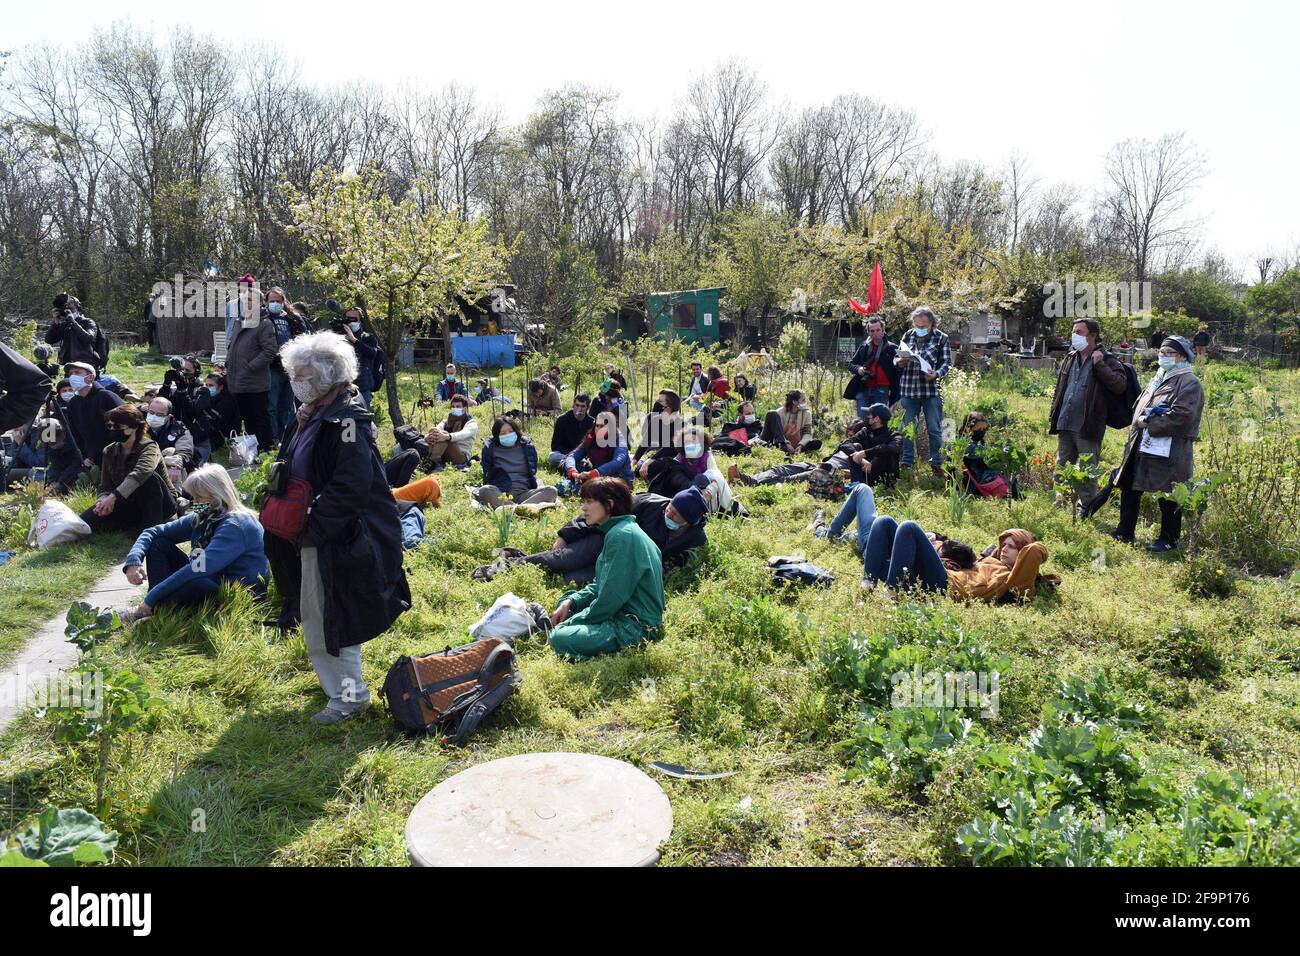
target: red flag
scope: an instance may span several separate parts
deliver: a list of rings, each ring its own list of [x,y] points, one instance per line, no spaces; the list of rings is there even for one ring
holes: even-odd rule
[[[866,311],[869,315],[876,313],[882,304],[884,291],[882,274],[878,260],[874,265],[868,288],[868,302]]]
[[[849,296],[848,301],[851,308],[857,313],[863,315],[870,314],[871,310],[857,302],[856,300]]]

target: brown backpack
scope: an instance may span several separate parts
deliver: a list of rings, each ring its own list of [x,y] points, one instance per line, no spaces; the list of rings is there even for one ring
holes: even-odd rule
[[[500,705],[523,679],[516,668],[514,650],[508,642],[494,638],[486,638],[454,649],[449,646],[441,652],[416,657],[402,656],[391,666],[380,692],[398,725],[405,730],[441,734],[442,742],[461,746],[486,715]]]

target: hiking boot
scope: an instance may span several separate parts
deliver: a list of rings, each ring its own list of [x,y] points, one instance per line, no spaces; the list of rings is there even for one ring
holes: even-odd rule
[[[1123,534],[1118,528],[1109,533],[1110,537],[1119,542],[1127,544],[1135,544],[1135,536],[1131,534]]]
[[[1167,553],[1176,549],[1176,545],[1167,541],[1161,539],[1157,539],[1145,547],[1147,551],[1154,554],[1162,554]]]

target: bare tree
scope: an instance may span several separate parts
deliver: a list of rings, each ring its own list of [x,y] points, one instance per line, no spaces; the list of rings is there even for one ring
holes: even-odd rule
[[[697,140],[711,187],[709,199],[714,212],[720,212],[733,202],[741,202],[758,191],[761,165],[779,135],[781,121],[768,110],[767,87],[755,71],[736,59],[692,81],[687,94],[687,114],[690,131]]]
[[[1157,140],[1127,140],[1116,145],[1106,160],[1108,189],[1101,201],[1101,212],[1109,239],[1116,244],[1131,265],[1136,281],[1145,281],[1156,265],[1155,256],[1168,253],[1185,254],[1199,224],[1185,217],[1196,186],[1207,172],[1207,163],[1184,133],[1165,134]]]
[[[1030,171],[1028,160],[1022,154],[1014,153],[1008,160],[1003,171],[1003,181],[1004,203],[1007,219],[1007,237],[1006,248],[1013,255],[1019,248],[1021,230],[1030,215],[1033,198],[1038,186],[1038,181]]]
[[[829,136],[828,149],[831,174],[835,186],[839,222],[848,229],[858,232],[865,222],[864,208],[869,215],[879,199],[881,191],[924,142],[915,116],[912,112],[888,106],[873,98],[857,94],[847,94],[835,98],[828,106],[823,125]]]

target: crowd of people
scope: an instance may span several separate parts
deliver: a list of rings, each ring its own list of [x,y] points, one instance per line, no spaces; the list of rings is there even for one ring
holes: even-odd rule
[[[551,549],[531,554],[508,548],[472,575],[482,581],[518,564],[535,564],[572,586],[550,616],[549,644],[575,661],[656,639],[662,632],[665,574],[707,545],[707,521],[748,515],[736,492],[749,487],[794,482],[842,489],[842,500],[831,521],[819,510],[808,530],[827,541],[853,540],[862,558],[862,586],[945,592],[961,600],[1029,600],[1041,584],[1048,550],[1027,529],[1008,528],[984,551],[879,512],[876,494],[915,466],[914,429],[924,417],[931,470],[945,472],[943,383],[953,366],[952,346],[931,309],[917,307],[898,343],[875,318],[849,363],[844,397],[856,413],[827,455],[805,461],[823,446],[806,392],[763,397],[742,371],[729,381],[718,366],[692,365],[686,396],[665,387],[636,426],[631,425],[626,379],[611,365],[600,370],[598,388],[563,401],[559,367],[528,381],[524,405],[512,411],[484,378],[475,397],[452,363],[434,389],[447,414],[426,432],[397,429],[398,448],[385,462],[369,405],[388,368],[363,308],[331,305],[330,329],[315,331],[307,308],[273,287],[262,304],[251,276],[246,278],[228,313],[225,364],[206,369],[197,355],[175,359],[158,387],[138,397],[108,375],[99,328],[70,296],[58,302],[46,345],[58,348],[58,366],[44,350],[31,371],[53,385],[57,414],[20,421],[10,434],[10,480],[43,473],[47,486],[64,493],[92,470],[96,476],[96,502],[80,516],[94,532],[121,531],[134,538],[123,569],[131,583],[150,583],[143,604],[121,611],[125,622],[148,617],[162,605],[197,606],[231,582],[264,594],[270,579],[283,602],[280,627],[300,626],[327,704],[313,719],[332,724],[365,709],[371,697],[362,675],[360,645],[386,630],[412,603],[402,555],[424,532],[420,505],[440,500],[439,470],[481,467],[481,480],[469,488],[477,507],[549,508],[576,494],[581,513],[561,528]],[[1120,491],[1119,540],[1133,542],[1142,494],[1166,491],[1190,477],[1204,396],[1194,365],[1197,346],[1174,334],[1160,344],[1158,372],[1132,404],[1126,443],[1113,483]],[[1096,321],[1076,321],[1048,411],[1060,461],[1099,467],[1102,438],[1131,385],[1127,369],[1104,347]],[[214,453],[241,430],[274,458],[262,519],[243,504],[226,468],[210,462]],[[972,411],[959,429],[967,440],[961,478],[976,494],[1016,494],[984,460],[988,418]],[[725,472],[716,455],[742,456],[759,447],[776,449],[786,460],[749,476],[733,463]],[[1182,528],[1178,506],[1163,498],[1155,553],[1175,548]],[[549,451],[543,458],[527,429],[538,418],[551,424]],[[481,441],[474,409],[489,404],[501,408]]]

